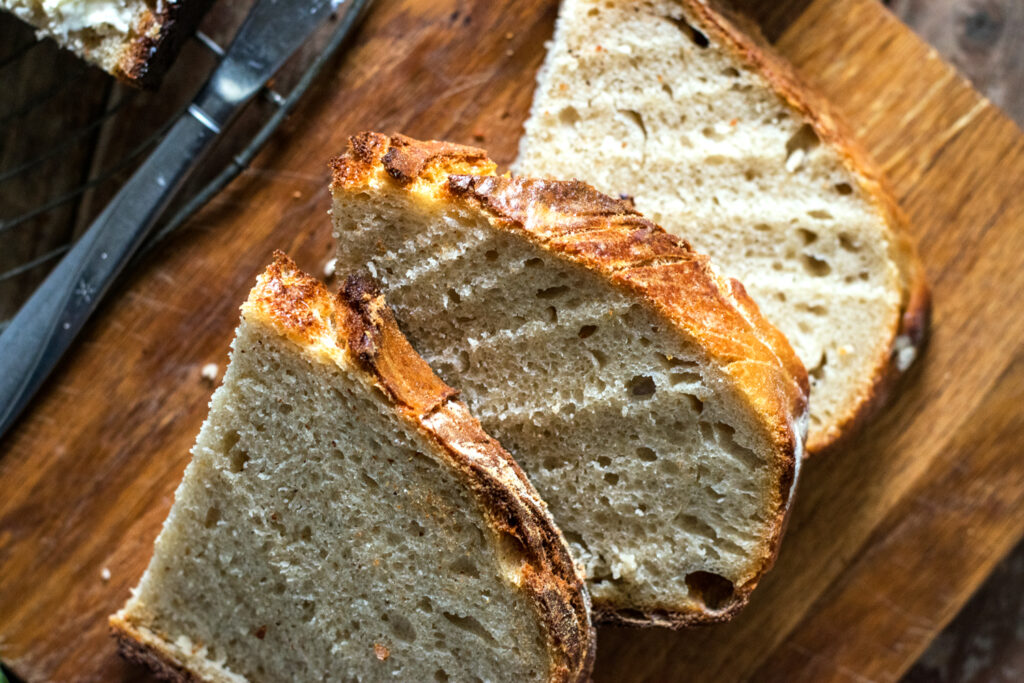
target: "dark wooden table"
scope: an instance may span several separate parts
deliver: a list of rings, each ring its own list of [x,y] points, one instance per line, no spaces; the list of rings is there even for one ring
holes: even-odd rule
[[[1024,123],[1024,0],[889,0],[886,4],[959,69],[980,89],[1019,123]],[[1001,564],[989,580],[906,676],[907,681],[959,681],[1024,680],[1024,566],[1024,543]],[[81,229],[97,205],[101,205],[124,170],[109,183],[95,186],[79,200],[39,220],[32,239],[5,244],[0,235],[0,271],[7,259],[41,255],[59,241]],[[122,154],[127,142],[96,131],[83,145],[54,160],[50,179],[55,183],[67,182],[69,188],[94,177]],[[118,104],[122,93],[95,70],[83,70],[78,84],[57,97],[58,106],[77,107],[85,118]],[[51,49],[39,49],[31,58],[0,74],[4,86],[47,88],[49,84],[33,81],[37,74],[60,72],[79,68],[75,59]],[[13,127],[0,128],[0,156],[28,154],[39,141],[25,136]],[[6,209],[19,203],[28,206],[37,201],[39,188],[31,184],[8,183],[0,192],[0,204]],[[5,303],[33,286],[37,276],[0,284],[0,318],[9,313]],[[130,114],[140,130],[158,124],[151,101],[143,97],[130,106]],[[0,45],[9,35],[25,36],[25,30],[8,21],[0,21]],[[188,81],[174,78],[166,87],[172,92],[187,94]],[[198,65],[206,58],[193,46],[181,58]],[[58,132],[40,130],[43,139]],[[221,2],[216,11],[230,13]]]
[[[976,87],[1024,128],[1024,3],[1020,0],[887,0],[885,4],[968,78]],[[1009,683],[1024,680],[1024,546],[1023,542],[1001,564],[904,678],[907,683],[985,683],[1003,681]]]

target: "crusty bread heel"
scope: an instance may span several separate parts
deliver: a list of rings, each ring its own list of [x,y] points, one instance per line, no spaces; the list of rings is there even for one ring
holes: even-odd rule
[[[629,203],[601,194],[585,183],[500,176],[482,149],[366,132],[351,139],[348,152],[333,162],[333,213],[339,267],[374,273],[411,342],[527,471],[586,571],[597,619],[619,623],[676,627],[727,619],[741,609],[776,554],[802,454],[807,415],[807,374],[783,336],[765,320],[739,283],[721,276],[707,259],[633,210]]]
[[[558,529],[525,474],[406,342],[371,280],[351,277],[338,297],[279,253],[245,302],[229,366],[216,393],[149,566],[125,607],[110,619],[123,653],[178,681],[467,680],[576,682],[588,680],[595,643],[584,582]]]
[[[903,215],[874,165],[829,104],[800,82],[795,73],[745,21],[722,13],[706,0],[601,1],[563,0],[555,34],[541,72],[514,171],[528,175],[581,179],[610,194],[628,193],[645,215],[708,254],[724,273],[742,281],[767,318],[787,336],[810,374],[812,393],[808,453],[822,452],[853,432],[883,406],[889,388],[920,351],[928,315],[927,284]]]

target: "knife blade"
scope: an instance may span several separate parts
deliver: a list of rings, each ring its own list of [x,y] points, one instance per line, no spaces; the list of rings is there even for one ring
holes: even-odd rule
[[[221,62],[189,108],[189,113],[205,125],[210,125],[218,132],[242,106],[258,92],[331,12],[336,3],[331,0],[259,0],[251,10]]]
[[[184,114],[173,125],[167,134],[0,334],[0,438],[7,431],[66,351],[132,255],[137,251],[168,203],[231,120],[338,6],[337,0],[257,0],[222,59]],[[366,2],[347,2],[343,12],[357,14]]]

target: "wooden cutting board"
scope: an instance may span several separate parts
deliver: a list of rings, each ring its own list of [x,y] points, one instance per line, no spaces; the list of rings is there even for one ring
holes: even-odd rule
[[[914,225],[935,297],[933,335],[927,351],[899,388],[890,409],[847,449],[807,464],[781,557],[745,612],[729,624],[684,632],[601,628],[596,680],[896,680],[1024,532],[1024,306],[1024,135],[874,0],[759,3],[761,10],[766,32],[803,75],[833,99],[887,172]],[[239,305],[274,248],[282,248],[313,272],[320,272],[330,253],[326,160],[344,148],[347,135],[368,128],[484,145],[500,163],[511,161],[556,11],[555,2],[380,0],[352,48],[333,66],[252,167],[117,288],[15,430],[0,445],[0,659],[27,680],[124,680],[144,675],[118,659],[106,631],[106,616],[123,602],[145,567],[214,387],[200,376],[205,363],[224,365]]]

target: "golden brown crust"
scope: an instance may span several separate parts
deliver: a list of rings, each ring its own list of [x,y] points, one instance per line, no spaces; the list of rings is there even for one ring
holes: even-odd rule
[[[125,46],[112,73],[120,80],[136,87],[155,88],[176,56],[182,44],[191,34],[204,14],[212,4],[212,0],[165,0],[156,4],[155,9],[145,11],[133,30],[134,36]]]
[[[438,141],[421,142],[400,134],[388,138],[369,131],[349,137],[349,157],[353,163],[348,163],[341,157],[330,160],[332,174],[336,182],[357,185],[366,181],[374,170],[376,162],[383,158],[387,159],[387,172],[396,181],[403,185],[408,185],[419,179],[434,180],[433,171],[440,166],[445,173],[454,172],[487,174],[495,172],[496,166],[487,156],[485,151],[477,148]]]
[[[629,202],[605,196],[585,183],[494,176],[492,170],[468,174],[464,170],[466,156],[478,152],[454,148],[450,165],[434,154],[431,168],[421,176],[397,181],[402,188],[425,182],[418,189],[482,210],[496,229],[517,233],[556,256],[599,273],[700,346],[735,382],[737,388],[746,394],[773,443],[772,468],[778,485],[773,532],[765,544],[760,567],[752,579],[736,589],[734,603],[719,610],[680,605],[667,609],[640,611],[618,604],[597,604],[595,618],[624,624],[681,626],[727,619],[744,605],[762,575],[774,562],[788,510],[806,425],[808,382],[806,371],[782,334],[765,321],[740,284],[717,276],[706,256],[695,253],[687,242],[671,235],[637,213]],[[413,165],[402,156],[423,157],[415,142],[406,137],[364,133],[351,139],[349,153],[332,161],[334,189],[360,190],[370,183],[396,182],[394,167],[406,169]],[[361,150],[373,150],[372,155],[356,151],[357,139]],[[429,150],[437,150],[437,143],[423,143]]]
[[[406,338],[399,331],[389,308],[372,280],[364,274],[353,274],[346,279],[339,295],[349,307],[345,310],[349,349],[364,368],[373,372],[392,398],[417,415],[426,415],[439,408],[458,393],[442,381],[413,349]]]
[[[564,683],[588,680],[595,653],[595,634],[591,624],[589,595],[582,577],[543,502],[511,456],[487,434],[450,387],[440,380],[402,335],[388,306],[368,276],[350,276],[338,296],[330,294],[321,282],[299,270],[289,258],[278,250],[242,308],[245,318],[265,324],[309,352],[325,356],[355,372],[362,373],[367,382],[381,391],[401,417],[435,445],[444,462],[472,491],[502,547],[515,559],[513,581],[529,596],[545,632],[551,663],[550,681]],[[179,668],[168,656],[143,643],[117,615],[110,620],[127,655],[172,676]]]
[[[199,677],[174,658],[169,651],[154,644],[146,644],[145,639],[140,632],[118,615],[113,615],[109,621],[111,633],[117,641],[119,654],[130,661],[143,665],[150,669],[158,679],[175,683],[203,683],[203,679]]]
[[[532,598],[539,616],[545,624],[548,646],[553,662],[550,674],[551,681],[587,681],[595,653],[595,635],[589,620],[590,604],[584,581],[546,507],[520,467],[496,440],[487,435],[465,405],[455,399],[457,393],[436,376],[399,330],[391,311],[367,275],[350,275],[340,293],[349,322],[346,329],[348,346],[363,369],[375,378],[391,398],[448,457],[448,464],[467,482],[484,509],[492,528],[516,548],[518,583]]]
[[[449,175],[446,187],[453,197],[475,200],[511,229],[524,231],[533,241],[588,268],[604,274],[611,281],[632,291],[708,347],[725,366],[740,362],[761,362],[773,367],[780,363],[793,381],[782,379],[779,383],[788,398],[779,406],[782,423],[791,414],[799,414],[805,408],[808,385],[807,373],[785,338],[762,318],[758,309],[739,284],[723,286],[724,282],[712,269],[706,255],[695,253],[685,240],[672,236],[631,208],[626,202],[608,197],[583,182],[488,176]]]
[[[274,260],[260,276],[257,284],[242,307],[243,317],[253,316],[272,326],[282,335],[301,346],[319,345],[323,348],[329,349],[335,337],[335,301],[323,283],[299,271],[295,265],[283,252],[274,251]]]
[[[739,59],[753,66],[768,82],[782,99],[811,125],[820,139],[833,147],[892,232],[891,255],[899,270],[902,292],[900,314],[894,322],[888,342],[876,359],[869,383],[846,413],[828,429],[813,433],[807,443],[807,454],[831,450],[853,434],[882,408],[897,379],[907,369],[901,358],[907,343],[917,354],[923,348],[930,318],[930,295],[924,271],[908,227],[908,221],[872,158],[859,144],[833,106],[804,83],[786,61],[780,58],[746,18],[732,13],[718,3],[713,8],[707,0],[680,0],[684,10],[696,26]]]

